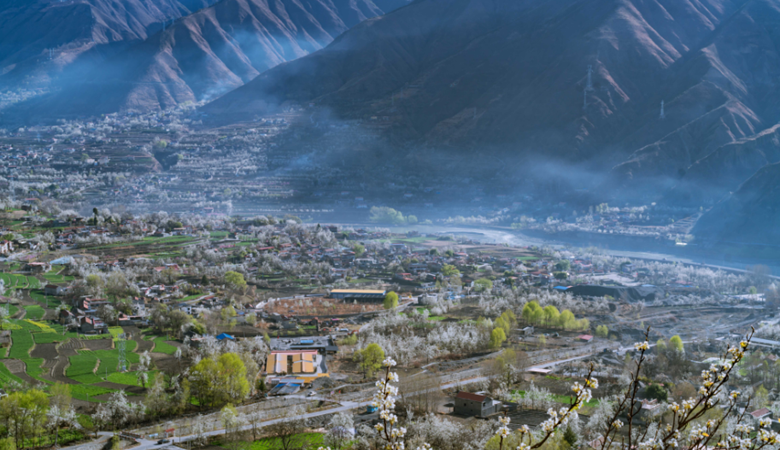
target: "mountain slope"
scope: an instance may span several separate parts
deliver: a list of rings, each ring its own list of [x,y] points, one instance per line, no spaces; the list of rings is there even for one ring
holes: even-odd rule
[[[780,93],[774,81],[780,77],[780,28],[780,3],[776,0],[552,0],[547,2],[496,0],[419,0],[392,13],[357,26],[319,52],[265,72],[251,82],[202,108],[214,122],[241,120],[285,103],[316,104],[336,112],[340,118],[361,120],[381,116],[390,123],[388,134],[414,144],[465,150],[491,148],[494,155],[519,157],[518,170],[529,160],[552,159],[558,162],[587,162],[610,181],[599,186],[600,191],[621,200],[657,200],[672,190],[700,182],[699,166],[709,160],[711,173],[724,174],[726,191],[700,192],[695,201],[714,202],[757,170],[756,162],[739,169],[727,159],[714,155],[726,145],[749,139],[780,121]],[[685,194],[667,198],[687,202]],[[588,86],[587,66],[594,69]],[[663,100],[665,117],[660,117]]]
[[[717,242],[724,242],[740,244],[761,244],[780,245],[780,164],[776,163],[765,166],[740,186],[738,190],[714,207],[700,218],[692,232],[699,239]]]
[[[65,74],[59,85],[57,94],[27,105],[27,115],[40,111],[55,111],[59,114],[92,114],[122,110],[149,111],[169,108],[181,103],[208,100],[244,84],[271,67],[316,51],[331,42],[334,38],[359,22],[383,13],[371,0],[224,0],[178,20],[164,30],[114,57],[86,67],[80,67]]]
[[[162,28],[164,23],[191,13],[190,8],[202,8],[217,0],[72,0],[65,2],[54,0],[9,0],[0,5],[0,86],[10,86],[38,70],[45,75],[58,70],[67,65],[81,54],[98,46],[109,46],[120,42],[137,41],[145,39],[154,32]]]

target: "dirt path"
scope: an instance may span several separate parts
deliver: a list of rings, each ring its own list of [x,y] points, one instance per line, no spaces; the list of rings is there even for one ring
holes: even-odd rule
[[[130,334],[132,336],[132,340],[137,343],[136,348],[134,351],[136,353],[141,354],[146,351],[150,351],[151,352],[154,346],[154,342],[144,340],[142,335],[140,329],[134,326],[124,326],[123,329],[126,334]]]
[[[79,384],[78,382],[66,376],[65,372],[69,364],[68,356],[73,356],[77,354],[77,350],[83,348],[81,341],[74,339],[69,339],[68,341],[60,345],[58,349],[59,356],[47,379],[51,379],[52,381],[61,382],[68,384]]]
[[[23,361],[14,359],[8,359],[2,361],[11,373],[21,379],[25,382],[34,385],[41,383],[40,381],[33,378],[26,373],[26,365]]]

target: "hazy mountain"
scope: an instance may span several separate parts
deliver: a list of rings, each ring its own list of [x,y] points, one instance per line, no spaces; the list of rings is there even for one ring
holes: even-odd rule
[[[702,166],[712,173],[728,173],[728,182],[720,185],[723,189],[700,200],[715,201],[753,173],[762,162],[738,163],[724,155],[728,144],[761,146],[760,133],[780,120],[780,98],[775,81],[780,75],[780,55],[775,44],[780,41],[780,3],[776,0],[548,0],[419,0],[392,13],[358,25],[319,52],[272,69],[241,88],[207,105],[203,111],[218,120],[240,120],[284,102],[324,105],[343,118],[384,117],[392,123],[389,133],[412,142],[466,149],[493,147],[506,154],[590,163],[611,174],[604,188],[635,198],[656,198],[682,181],[700,182]],[[778,160],[772,151],[760,156],[769,163]],[[586,77],[589,64],[593,68],[590,87]],[[661,119],[661,101],[665,102],[665,118]]]
[[[696,237],[711,241],[744,244],[761,244],[780,245],[780,162],[763,167],[748,180],[735,192],[710,210],[698,222],[693,231]]]
[[[193,10],[207,6],[217,0],[5,0],[0,7],[0,86],[13,87],[13,83],[21,80],[36,81],[34,77],[47,77],[71,63],[83,53],[100,46],[110,46],[122,42],[142,40],[163,27],[164,23],[188,14]]]
[[[71,65],[54,85],[56,93],[22,106],[15,113],[35,117],[42,115],[87,115],[124,110],[148,111],[169,108],[181,103],[208,100],[244,84],[262,72],[283,62],[301,57],[322,48],[343,32],[362,21],[383,13],[371,0],[221,0],[215,4],[179,19],[140,43],[104,59],[93,59]]]

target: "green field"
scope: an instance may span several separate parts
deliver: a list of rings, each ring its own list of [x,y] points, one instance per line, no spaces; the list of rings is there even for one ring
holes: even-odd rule
[[[25,359],[30,357],[29,354],[34,345],[32,334],[27,329],[20,329],[11,331],[12,346],[10,351],[8,357],[14,359]]]
[[[158,337],[154,338],[155,345],[152,351],[158,353],[160,353],[172,355],[176,352],[177,348],[165,342],[167,339],[163,335]]]
[[[44,308],[38,305],[29,305],[24,307],[26,313],[25,318],[32,320],[38,320],[42,319],[45,314]]]
[[[23,289],[38,289],[41,287],[38,279],[34,277],[16,274],[0,273],[0,277],[4,282],[6,289],[14,288]]]

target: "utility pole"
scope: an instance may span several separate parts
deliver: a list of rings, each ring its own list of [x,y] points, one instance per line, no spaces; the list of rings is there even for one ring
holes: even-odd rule
[[[662,100],[661,103],[660,115],[660,119],[665,119],[665,109],[664,100]]]
[[[593,91],[592,80],[592,74],[593,70],[592,65],[587,65],[587,79],[583,94],[583,110],[587,110],[587,95],[589,91]]]

